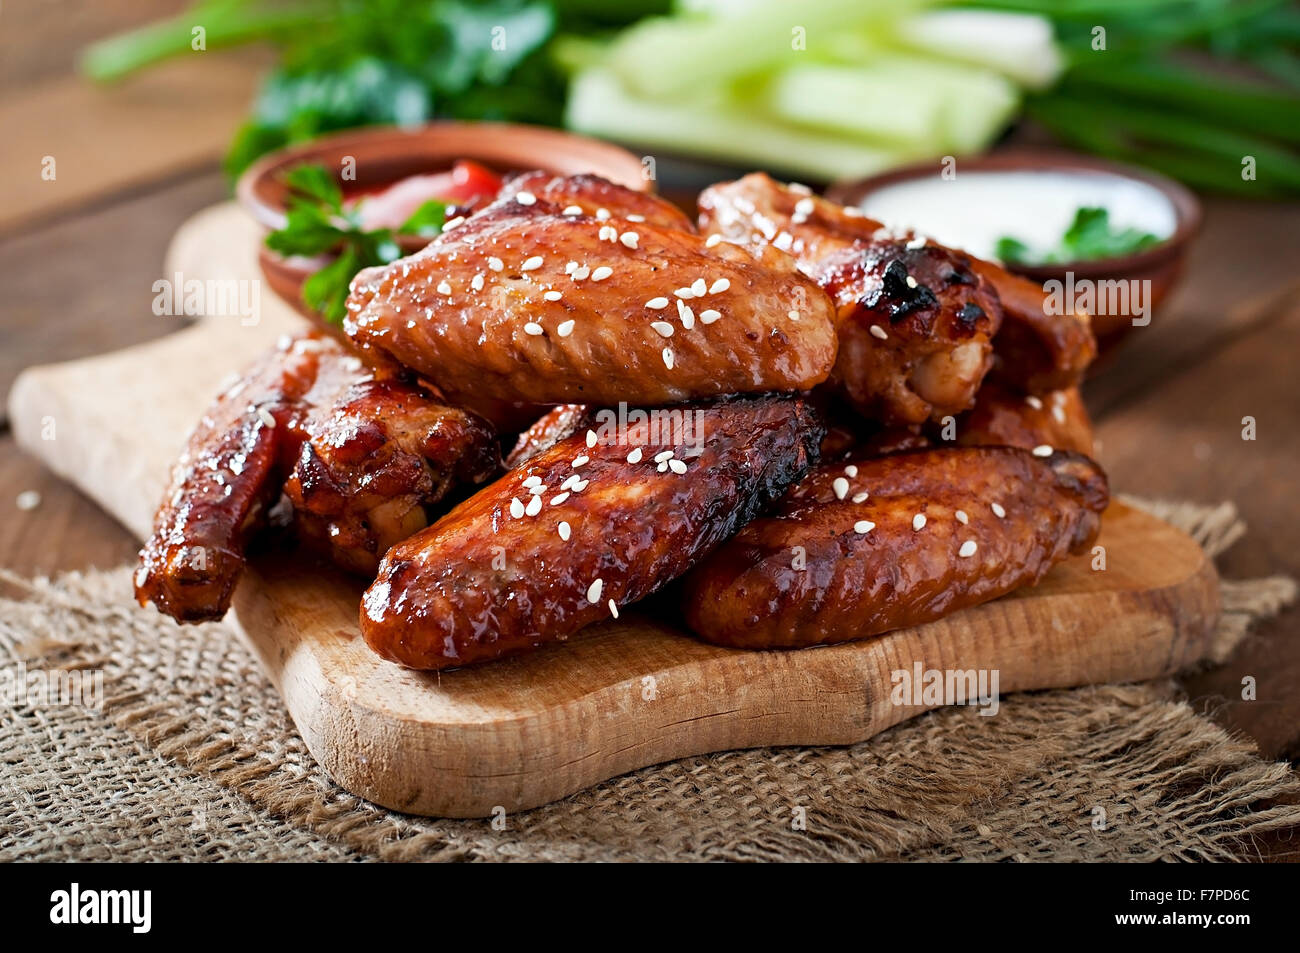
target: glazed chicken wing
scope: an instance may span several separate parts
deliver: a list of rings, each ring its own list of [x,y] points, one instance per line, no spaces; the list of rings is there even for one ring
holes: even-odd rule
[[[155,518],[155,531],[143,548],[135,580],[137,598],[186,623],[224,616],[244,565],[246,544],[266,524],[268,512],[285,491],[295,507],[295,522],[303,536],[320,543],[339,564],[353,571],[372,571],[386,547],[427,524],[424,507],[439,500],[454,483],[482,481],[500,465],[491,430],[475,416],[440,404],[426,390],[386,372],[369,370],[331,339],[307,336],[285,341],[217,399],[192,435],[172,475],[171,487]]]
[[[506,466],[511,469],[521,465],[558,442],[571,436],[581,430],[586,431],[593,418],[595,408],[582,404],[561,404],[551,409],[536,420],[527,430],[520,434],[514,447],[506,459]]]
[[[1044,446],[1093,456],[1092,425],[1077,387],[1047,393],[1041,396],[1020,394],[993,380],[986,380],[977,394],[975,407],[956,419],[954,427],[932,423],[923,428],[893,427],[873,427],[868,421],[839,418],[837,423],[829,426],[821,448],[821,460],[826,461],[866,458],[936,446],[1014,446],[1030,450]]]
[[[678,576],[802,476],[815,456],[821,428],[803,399],[762,396],[671,409],[686,423],[666,434],[652,421],[623,428],[606,424],[560,441],[463,503],[426,530],[391,548],[383,560],[376,580],[362,598],[361,629],[369,645],[386,658],[417,669],[438,669],[475,663],[517,653],[567,637],[584,626],[608,618]]]
[[[419,254],[359,274],[353,281],[344,328],[358,345],[380,351],[428,379],[456,405],[474,407],[481,399],[562,403],[654,405],[725,394],[804,390],[826,379],[835,361],[833,307],[823,291],[798,271],[789,257],[766,248],[751,252],[727,244],[708,249],[703,239],[684,229],[612,215],[606,219],[520,191],[446,230]]]
[[[695,223],[678,206],[654,194],[632,190],[591,174],[555,176],[543,171],[531,171],[514,176],[505,183],[497,198],[505,200],[513,199],[525,192],[546,203],[560,208],[564,214],[575,215],[580,210],[582,215],[603,221],[613,218],[636,225],[645,223],[662,228],[680,230],[692,233],[697,231]]]
[[[1067,389],[1078,384],[1098,351],[1089,316],[1081,312],[1055,312],[1040,285],[1024,277],[1010,273],[999,265],[978,259],[972,259],[975,270],[986,278],[996,290],[1003,309],[1004,321],[994,340],[995,364],[991,375],[1026,393],[1040,395],[1051,391]]]
[[[975,407],[957,421],[957,443],[964,446],[1005,445],[1031,449],[1044,446],[1091,456],[1093,452],[1093,436],[1091,422],[1077,387],[1047,392],[1041,396],[1020,394],[990,380],[980,389]]]
[[[891,424],[917,424],[967,410],[992,361],[991,340],[1001,325],[1001,309],[992,286],[973,269],[969,257],[911,235],[896,235],[874,221],[797,188],[784,186],[758,172],[739,180],[709,187],[698,198],[703,232],[749,248],[774,247],[793,255],[800,269],[829,293],[837,310],[838,359],[830,382],[861,414]]]
[[[858,639],[935,619],[1039,581],[1054,564],[1092,543],[1108,496],[1106,477],[1093,461],[1077,454],[1057,452],[1043,458],[1014,447],[923,450],[819,467],[784,498],[776,514],[753,521],[699,565],[686,579],[686,619],[693,631],[709,642],[743,648],[791,648]]]
[[[307,407],[301,430],[307,435],[283,489],[293,509],[295,531],[331,556],[340,567],[359,574],[372,575],[387,548],[428,525],[427,507],[443,499],[455,486],[480,484],[499,469],[500,460],[491,429],[473,414],[437,403],[431,394],[405,381],[369,379],[352,383],[330,404]]]

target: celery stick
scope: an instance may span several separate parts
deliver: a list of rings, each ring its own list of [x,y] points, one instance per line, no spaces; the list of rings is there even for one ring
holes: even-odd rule
[[[887,67],[874,63],[863,66],[796,66],[777,75],[768,85],[761,98],[766,109],[776,117],[797,124],[846,134],[914,144],[933,143],[945,120],[947,89],[938,84],[906,80]]]
[[[805,66],[783,72],[772,80],[764,103],[779,119],[858,137],[907,145],[928,153],[976,151],[985,147],[1007,125],[1019,104],[1018,90],[1007,80],[994,72],[916,57],[881,54],[862,67]]]
[[[991,69],[1028,88],[1039,89],[1049,86],[1059,77],[1063,68],[1063,58],[1054,41],[1051,21],[1039,16],[978,10],[943,10],[925,12],[901,19],[894,26],[896,39],[903,48],[957,62]]]
[[[844,136],[808,131],[762,116],[749,104],[734,102],[718,92],[704,93],[689,103],[652,101],[629,94],[611,71],[591,68],[576,76],[571,84],[565,125],[577,131],[612,138],[644,148],[668,150],[824,180],[862,176],[926,155],[915,149],[874,144]]]
[[[662,18],[649,20],[623,33],[612,51],[610,66],[630,92],[644,96],[686,97],[702,86],[714,85],[775,66],[791,66],[802,57],[816,58],[818,46],[852,26],[873,20],[890,19],[914,10],[932,0],[805,0],[797,5],[781,0],[754,0],[742,16],[703,18]],[[795,31],[802,31],[808,49],[795,49]]]

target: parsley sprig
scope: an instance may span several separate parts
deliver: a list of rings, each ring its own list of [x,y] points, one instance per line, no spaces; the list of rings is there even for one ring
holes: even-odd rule
[[[267,235],[266,246],[282,255],[312,257],[334,253],[334,258],[305,281],[302,292],[304,302],[331,323],[341,324],[351,279],[364,268],[386,264],[402,256],[402,251],[393,234],[408,234],[430,239],[440,233],[445,218],[446,204],[436,200],[425,201],[397,230],[362,228],[357,205],[346,206],[341,188],[327,169],[320,165],[305,164],[292,168],[284,177],[290,192],[285,226]]]
[[[1042,253],[1036,253],[1020,240],[1011,236],[1004,236],[997,241],[995,255],[1005,263],[1026,265],[1059,264],[1124,256],[1159,244],[1160,239],[1153,234],[1130,227],[1118,229],[1111,226],[1107,209],[1099,207],[1080,207],[1057,246]]]

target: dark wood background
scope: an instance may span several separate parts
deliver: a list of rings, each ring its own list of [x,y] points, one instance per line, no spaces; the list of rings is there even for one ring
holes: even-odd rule
[[[0,7],[0,126],[6,141],[0,156],[0,272],[5,286],[0,323],[0,392],[5,394],[20,368],[114,349],[176,330],[176,319],[153,316],[150,305],[168,239],[188,215],[229,195],[217,162],[247,106],[266,52],[193,53],[111,89],[97,88],[75,75],[76,55],[88,40],[177,10],[177,0],[48,0]],[[1136,329],[1121,351],[1088,384],[1085,395],[1098,423],[1101,460],[1120,492],[1201,502],[1234,501],[1251,530],[1219,563],[1225,578],[1300,573],[1300,371],[1300,205],[1207,198],[1205,224],[1180,288],[1147,328]],[[28,575],[118,565],[135,557],[136,541],[81,494],[17,450],[6,424],[0,421],[0,565]],[[1265,757],[1300,759],[1300,612],[1294,609],[1261,627],[1226,665],[1181,679],[1192,704],[1222,724],[1255,739]],[[1300,850],[1283,836],[1261,846],[1272,859],[1295,859]],[[1248,674],[1259,680],[1257,701],[1241,701],[1241,679]],[[20,511],[15,500],[26,490],[40,493],[38,507]],[[42,157],[55,156],[57,179],[41,180]],[[1244,416],[1257,419],[1258,439],[1242,440]]]

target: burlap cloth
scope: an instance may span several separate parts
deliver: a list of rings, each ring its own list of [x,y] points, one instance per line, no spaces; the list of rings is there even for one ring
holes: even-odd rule
[[[484,820],[454,821],[414,818],[376,807],[337,788],[308,754],[271,685],[239,638],[221,624],[181,628],[130,601],[129,568],[32,581],[3,576],[16,598],[0,600],[0,664],[104,670],[104,706],[28,706],[0,708],[0,781],[7,807],[0,826],[2,860],[359,860],[363,859],[730,860],[1219,860],[1255,856],[1255,836],[1299,824],[1300,778],[1285,764],[1262,761],[1254,747],[1193,712],[1171,681],[1018,694],[1004,698],[998,718],[982,718],[968,706],[935,711],[852,747],[764,749],[696,757],[626,775],[546,807],[509,817],[504,831]],[[1214,651],[1221,662],[1256,621],[1277,612],[1297,595],[1292,579],[1274,578],[1223,583],[1225,613]],[[1245,531],[1231,506],[1146,505],[1218,554]],[[793,808],[806,808],[806,831],[792,825]]]

